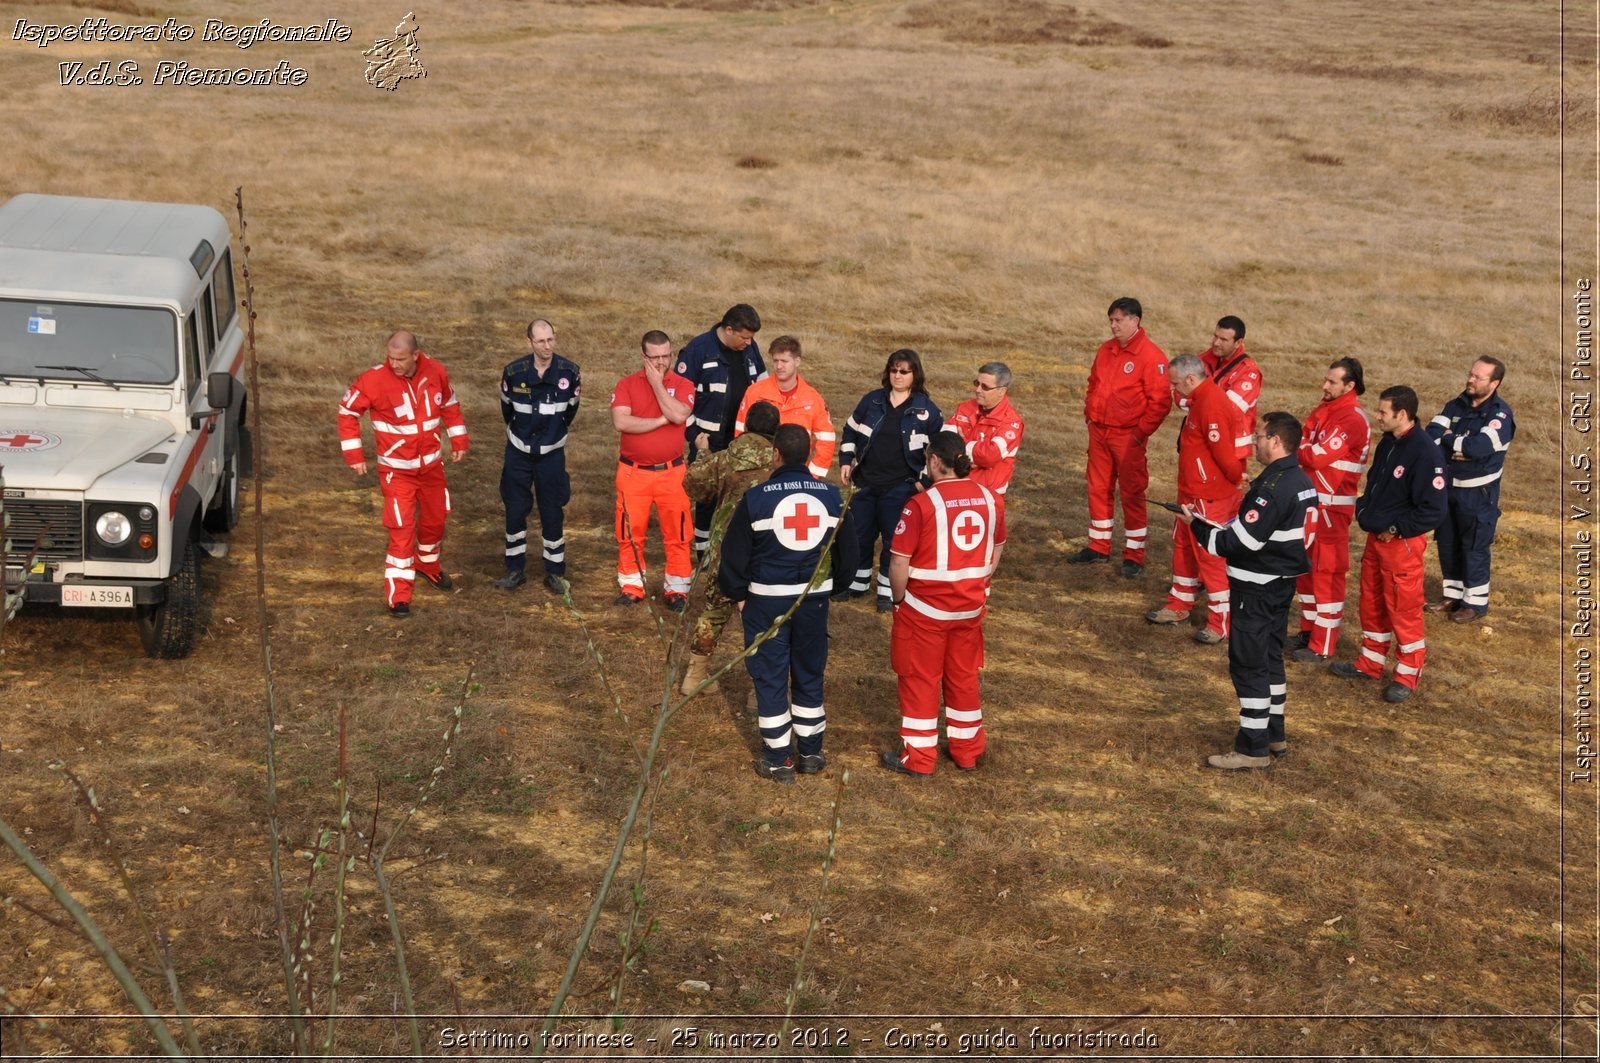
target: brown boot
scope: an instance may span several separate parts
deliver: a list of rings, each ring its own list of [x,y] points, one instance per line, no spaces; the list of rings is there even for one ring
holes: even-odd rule
[[[688,662],[684,678],[680,686],[680,691],[686,695],[694,694],[710,673],[711,668],[709,655],[702,655],[691,651],[688,657]],[[718,693],[719,686],[715,680],[705,686],[702,692],[708,694]]]

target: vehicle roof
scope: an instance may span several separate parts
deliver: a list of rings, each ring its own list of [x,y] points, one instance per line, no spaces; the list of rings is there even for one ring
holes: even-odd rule
[[[188,301],[205,282],[190,262],[200,240],[209,241],[214,256],[223,254],[232,236],[221,213],[204,206],[71,197],[28,193],[13,197],[0,210],[0,296],[54,297],[63,301]]]

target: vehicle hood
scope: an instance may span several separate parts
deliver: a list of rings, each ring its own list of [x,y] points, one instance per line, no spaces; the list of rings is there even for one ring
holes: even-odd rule
[[[155,447],[175,433],[170,422],[145,415],[108,411],[0,406],[0,466],[3,470],[7,488],[87,491],[97,479]]]

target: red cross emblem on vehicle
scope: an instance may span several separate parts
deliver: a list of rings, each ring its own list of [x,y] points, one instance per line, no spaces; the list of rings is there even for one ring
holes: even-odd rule
[[[25,452],[47,450],[59,445],[61,441],[59,437],[47,432],[38,432],[8,428],[0,428],[0,451]]]
[[[973,510],[965,510],[957,519],[952,527],[952,533],[961,547],[965,549],[971,549],[982,539],[985,529],[985,524],[982,518]]]

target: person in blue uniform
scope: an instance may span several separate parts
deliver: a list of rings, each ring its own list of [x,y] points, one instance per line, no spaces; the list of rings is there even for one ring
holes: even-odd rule
[[[1317,494],[1314,483],[1298,464],[1297,454],[1302,432],[1300,422],[1287,412],[1275,411],[1263,417],[1253,436],[1254,456],[1264,469],[1245,489],[1238,513],[1225,527],[1199,520],[1187,504],[1179,518],[1189,525],[1200,547],[1227,560],[1230,600],[1229,672],[1240,704],[1239,726],[1231,753],[1208,756],[1207,766],[1225,770],[1270,768],[1274,756],[1287,754],[1285,725],[1286,679],[1283,657],[1287,639],[1286,629],[1298,577],[1311,570],[1307,549],[1315,534]]]
[[[826,722],[823,682],[828,653],[828,612],[831,590],[855,568],[855,539],[838,487],[816,478],[806,466],[812,449],[809,433],[800,425],[782,425],[774,436],[773,473],[769,479],[748,489],[734,511],[724,537],[718,579],[722,591],[741,611],[747,649],[785,616],[789,617],[745,661],[755,689],[764,756],[754,767],[761,777],[783,784],[795,783],[796,772],[810,774],[824,769],[823,740]]]
[[[1418,397],[1410,386],[1396,385],[1382,391],[1374,420],[1383,435],[1377,445],[1362,494],[1356,503],[1355,523],[1368,534],[1361,558],[1359,614],[1362,633],[1361,652],[1353,662],[1333,661],[1328,668],[1332,674],[1361,683],[1382,678],[1389,652],[1396,654],[1392,679],[1382,696],[1391,703],[1404,702],[1415,693],[1427,655],[1424,618],[1424,576],[1427,535],[1443,523],[1447,507],[1446,462],[1440,449],[1417,422]]]
[[[1511,408],[1499,393],[1506,367],[1498,358],[1484,356],[1473,362],[1463,393],[1451,400],[1426,428],[1427,434],[1438,444],[1446,460],[1448,483],[1447,511],[1444,522],[1435,532],[1443,585],[1442,598],[1425,606],[1428,612],[1445,613],[1456,623],[1472,623],[1487,614],[1491,565],[1490,551],[1500,511],[1498,504],[1504,462],[1515,431]]]
[[[875,540],[882,539],[877,585],[877,611],[890,612],[893,608],[889,580],[891,544],[902,509],[924,479],[929,442],[937,438],[943,427],[943,415],[927,394],[923,366],[916,350],[903,349],[893,352],[886,361],[879,388],[865,394],[846,423],[839,455],[842,483],[856,490],[850,504],[858,541],[858,563],[848,588],[838,587],[838,600],[859,597],[872,590],[873,550]]]
[[[749,385],[768,376],[755,335],[761,328],[760,316],[752,306],[741,303],[729,308],[715,327],[691,340],[679,352],[675,372],[694,384],[694,406],[684,430],[691,465],[699,453],[723,451],[733,439],[736,416]],[[697,503],[694,507],[694,549],[697,558],[709,548],[711,524],[715,503]]]
[[[494,583],[500,590],[514,590],[526,582],[528,517],[536,504],[539,515],[545,588],[558,595],[567,591],[563,510],[570,498],[570,480],[564,459],[568,430],[577,413],[580,395],[580,369],[575,363],[555,353],[555,332],[548,320],[536,319],[527,328],[528,354],[511,362],[504,369],[500,385],[501,411],[506,424],[506,443],[500,487],[505,513],[505,575]]]

